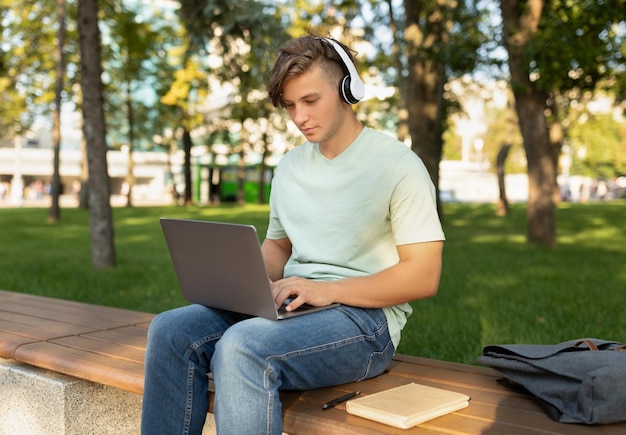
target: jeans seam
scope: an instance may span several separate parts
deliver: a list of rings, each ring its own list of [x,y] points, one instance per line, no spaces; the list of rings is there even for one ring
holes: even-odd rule
[[[213,335],[205,337],[193,343],[189,347],[185,353],[185,358],[189,360],[187,375],[187,401],[185,410],[185,414],[183,430],[183,435],[189,434],[193,411],[194,380],[195,372],[195,366],[193,361],[191,361],[191,356],[200,348],[204,345],[220,338],[222,334],[213,334]]]
[[[268,361],[267,367],[264,371],[264,386],[268,394],[268,398],[267,417],[266,422],[267,420],[266,432],[267,434],[271,433],[271,429],[273,426],[273,402],[274,402],[273,398],[274,394],[271,390],[269,384],[269,378],[270,374],[273,370],[270,362]]]
[[[267,357],[266,361],[277,360],[284,360],[292,357],[296,357],[306,355],[333,348],[337,348],[342,346],[360,341],[375,341],[377,336],[383,331],[387,322],[385,321],[371,334],[362,334],[322,345],[289,352],[281,355],[272,355]],[[387,349],[388,344],[385,348]]]
[[[190,362],[188,367],[187,378],[187,401],[186,405],[183,432],[184,435],[188,434],[191,423],[193,406],[193,379],[195,372],[194,364]]]

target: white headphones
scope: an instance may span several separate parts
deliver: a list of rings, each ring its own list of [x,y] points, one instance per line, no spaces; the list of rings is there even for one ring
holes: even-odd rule
[[[349,104],[355,104],[364,98],[365,94],[365,87],[363,82],[359,76],[354,64],[344,49],[335,41],[329,38],[318,38],[331,45],[339,55],[348,71],[348,73],[342,80],[340,84],[340,95],[345,102]]]

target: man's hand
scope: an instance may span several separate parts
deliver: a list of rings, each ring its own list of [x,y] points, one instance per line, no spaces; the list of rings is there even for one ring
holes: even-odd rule
[[[286,311],[293,311],[305,303],[314,306],[324,306],[332,304],[334,302],[328,298],[329,292],[325,291],[330,282],[321,282],[293,276],[287,278],[278,280],[271,283],[274,299],[277,307],[282,306],[285,301],[289,299],[291,300],[286,307]]]

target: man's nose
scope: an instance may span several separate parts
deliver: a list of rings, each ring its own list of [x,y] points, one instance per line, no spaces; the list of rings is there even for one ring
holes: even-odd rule
[[[297,126],[301,126],[308,118],[308,113],[306,110],[306,108],[300,105],[301,106],[295,106],[293,109],[292,114],[292,118],[294,122]]]

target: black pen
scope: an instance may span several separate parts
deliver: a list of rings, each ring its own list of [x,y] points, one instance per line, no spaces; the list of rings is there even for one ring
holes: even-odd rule
[[[325,410],[333,407],[354,397],[360,394],[360,391],[355,391],[341,396],[330,401],[322,405],[322,409]]]

